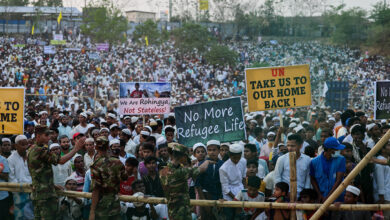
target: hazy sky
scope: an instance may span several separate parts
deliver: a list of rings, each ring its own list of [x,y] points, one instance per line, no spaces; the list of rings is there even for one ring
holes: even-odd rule
[[[129,10],[156,11],[159,10],[166,10],[168,7],[168,0],[112,0],[115,2],[119,2],[120,8],[122,8],[124,11]],[[366,10],[372,10],[372,5],[380,1],[385,1],[383,0],[328,0],[329,5],[338,5],[342,2],[346,3],[347,8],[356,7],[361,7]],[[85,2],[89,2],[91,0],[63,0],[65,6],[71,6],[80,8],[84,6]],[[390,2],[390,0],[386,1]],[[258,0],[263,1],[265,0]]]

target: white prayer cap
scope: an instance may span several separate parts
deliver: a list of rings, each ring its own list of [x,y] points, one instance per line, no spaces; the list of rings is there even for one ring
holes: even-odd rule
[[[209,140],[206,145],[208,146],[212,145],[216,145],[220,146],[221,145],[220,141],[216,140]]]
[[[127,119],[131,119],[131,117],[129,116],[124,116],[126,117],[122,118],[126,120]]]
[[[367,127],[367,131],[369,131],[377,124],[374,123],[372,123],[366,126]]]
[[[117,124],[113,124],[110,126],[110,130],[116,127],[118,127],[118,125]]]
[[[301,125],[307,125],[311,124],[307,121],[305,121],[301,123],[303,124]]]
[[[129,136],[131,136],[131,131],[130,130],[126,128],[127,129],[123,129],[122,132]]]
[[[360,195],[360,191],[357,187],[350,185],[348,185],[346,189],[346,191],[350,192],[355,195],[358,196]]]
[[[120,144],[120,141],[117,139],[116,138],[112,139],[109,143],[109,146],[112,146],[114,144]]]
[[[271,132],[273,131],[267,133],[267,137],[270,136],[275,136],[276,135],[275,132]]]
[[[139,197],[143,198],[144,196],[145,195],[141,192],[136,192],[138,193],[132,194],[134,195],[132,196]],[[133,202],[133,205],[136,207],[140,207],[144,205],[144,203],[140,202]]]
[[[51,144],[49,148],[50,150],[55,147],[59,147],[61,146],[57,143],[52,143],[54,144]]]
[[[156,142],[157,147],[158,146],[166,143],[167,142],[165,137],[159,137]]]
[[[300,131],[304,129],[305,128],[301,125],[299,125],[295,128],[294,129],[295,133],[299,133]]]
[[[73,175],[69,176],[65,179],[65,185],[68,181],[72,180],[76,182],[77,182],[77,181]]]
[[[170,117],[171,116],[175,117],[175,113],[169,113],[168,117],[169,116]]]
[[[292,122],[291,124],[290,122],[289,128],[294,128],[298,125],[294,122]]]
[[[40,113],[39,111],[39,116],[41,116],[43,114],[48,114],[48,112],[46,111],[41,111]]]
[[[152,132],[152,128],[149,126],[147,126],[143,127],[148,129],[151,134]]]
[[[100,132],[105,131],[109,132],[109,129],[107,128],[102,128],[101,127]]]
[[[230,144],[229,151],[232,153],[242,153],[243,148],[242,147],[240,144],[232,144],[231,146]]]
[[[79,115],[84,117],[87,118],[87,113],[85,112],[80,113]]]
[[[6,142],[10,142],[11,144],[11,140],[8,138],[3,138],[1,139],[2,143]]]
[[[137,122],[139,118],[135,116],[134,116],[132,117],[131,118],[131,123],[136,123]]]
[[[116,118],[115,114],[111,113],[110,112],[107,116],[111,118],[116,119]]]
[[[381,122],[383,124],[387,123],[386,119],[382,119]]]
[[[27,140],[27,137],[24,135],[19,135],[15,138],[15,142],[17,145],[20,141],[24,140]]]
[[[274,116],[272,120],[275,121],[280,121],[280,118],[277,116],[275,116],[275,118]]]
[[[193,145],[193,152],[195,152],[197,148],[202,147],[205,149],[206,149],[206,146],[204,144],[200,143],[197,143]]]
[[[87,143],[91,142],[94,143],[94,139],[92,138],[87,138],[85,141],[85,143],[89,142]]]
[[[332,121],[336,122],[335,118],[333,117],[329,117],[328,121]]]
[[[141,131],[140,134],[143,135],[150,136],[150,132],[145,131]]]

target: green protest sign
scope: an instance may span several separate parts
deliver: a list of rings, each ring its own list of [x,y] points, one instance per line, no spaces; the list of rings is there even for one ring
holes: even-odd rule
[[[232,98],[209,102],[190,105],[177,107],[175,109],[175,114],[178,138],[178,142],[188,147],[192,147],[196,143],[200,142],[205,144],[210,140],[218,140],[222,142],[226,142],[242,140],[246,139],[245,128],[245,124],[243,118],[243,114],[241,102],[239,97]]]

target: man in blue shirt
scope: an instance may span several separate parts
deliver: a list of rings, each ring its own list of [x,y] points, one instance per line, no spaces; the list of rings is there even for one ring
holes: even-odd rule
[[[207,158],[203,161],[199,163],[199,166],[206,160],[211,160],[216,162],[209,165],[205,173],[200,174],[196,180],[195,185],[197,191],[201,199],[213,200],[217,200],[222,198],[222,189],[220,180],[219,175],[219,168],[223,165],[223,161],[218,158],[220,147],[220,142],[216,140],[211,140],[207,142]],[[216,216],[214,216],[211,208],[207,207],[201,207],[201,216],[208,219],[216,219]]]
[[[6,191],[0,191],[0,219],[8,219],[9,217],[9,210],[10,206],[9,197],[9,193]],[[7,159],[4,157],[0,155],[0,182],[7,182],[8,180],[8,176],[10,171]]]
[[[337,139],[333,137],[328,137],[323,144],[324,152],[312,160],[310,164],[310,173],[311,183],[314,189],[317,193],[320,201],[321,202],[325,201],[328,196],[337,188],[342,181],[346,170],[346,164],[344,156],[335,155],[336,151],[341,150],[345,148],[345,146],[339,143]],[[343,194],[335,201],[343,201],[344,194]]]

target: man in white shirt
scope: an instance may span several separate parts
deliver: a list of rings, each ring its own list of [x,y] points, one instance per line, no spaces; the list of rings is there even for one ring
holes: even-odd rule
[[[74,130],[73,134],[78,133],[87,134],[89,128],[91,128],[91,124],[88,124],[87,121],[87,116],[86,112],[82,112],[82,114],[81,112],[78,118],[79,119],[79,123],[74,129]]]
[[[28,143],[26,135],[18,135],[15,140],[15,145],[16,151],[13,151],[11,155],[7,158],[10,170],[9,177],[9,182],[20,183],[32,183],[31,176],[28,169],[27,160],[27,156],[26,152],[28,147]],[[15,219],[33,219],[34,217],[32,206],[32,202],[30,198],[29,193],[17,192],[13,192],[14,208],[14,213]]]
[[[70,160],[65,163],[56,165],[57,166],[52,165],[53,174],[54,184],[60,186],[64,187],[66,178],[71,175],[72,171],[71,164]],[[54,143],[49,146],[50,151],[57,151],[60,155],[61,153],[61,149],[59,144],[55,143]],[[62,142],[61,145],[63,145]]]
[[[386,165],[375,164],[374,179],[374,195],[375,201],[379,204],[389,204],[390,202],[390,190],[388,186],[390,185],[390,167]],[[387,143],[383,148],[380,153],[380,156],[377,157],[377,159],[386,160],[390,155],[390,143]],[[384,211],[384,215],[385,219],[389,219],[390,217],[390,211]]]
[[[311,188],[310,179],[310,164],[311,160],[308,156],[301,153],[301,149],[303,144],[303,140],[301,136],[297,134],[293,134],[288,136],[287,147],[290,152],[296,152],[296,163],[297,185],[297,191],[298,195],[304,188]],[[278,158],[275,169],[274,174],[274,183],[283,182],[290,183],[290,167],[289,154],[286,154]]]
[[[240,144],[232,144],[229,148],[229,159],[223,164],[219,170],[220,180],[222,188],[223,199],[228,201],[232,201],[239,192],[244,189],[243,182],[244,177],[245,179],[246,173],[246,160],[241,157],[243,148]],[[224,211],[226,219],[234,219],[235,214],[235,210],[231,208],[225,208]]]

